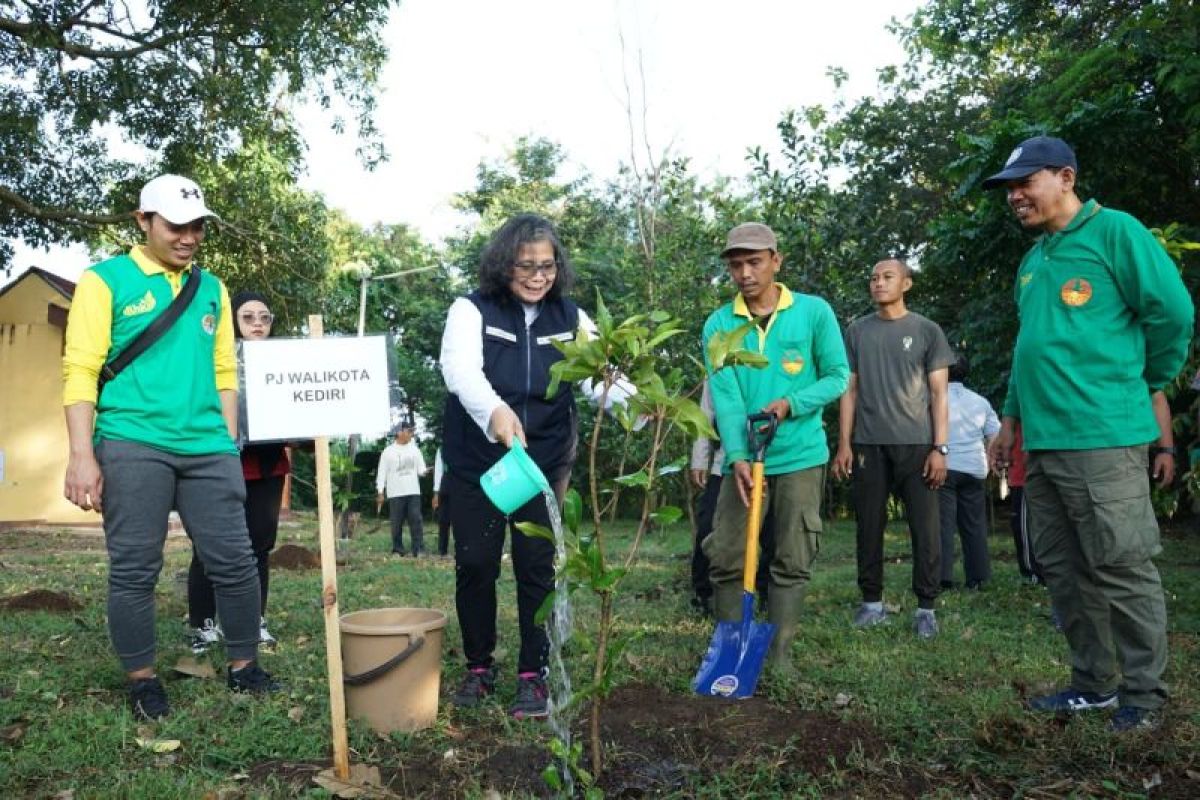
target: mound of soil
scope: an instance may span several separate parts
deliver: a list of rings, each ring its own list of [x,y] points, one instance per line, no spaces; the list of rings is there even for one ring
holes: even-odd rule
[[[607,768],[599,784],[608,797],[643,797],[686,790],[687,785],[743,762],[758,761],[785,750],[787,770],[817,775],[843,766],[855,751],[868,759],[885,755],[886,743],[869,723],[844,720],[833,714],[781,708],[759,697],[734,702],[669,693],[658,687],[634,685],[618,688],[607,702],[601,722]],[[503,727],[485,724],[466,730],[452,757],[415,739],[402,751],[379,753],[383,785],[402,797],[463,797],[483,786],[507,795],[552,797],[540,774],[551,758],[543,745],[512,742]],[[257,765],[251,772],[252,781],[263,781],[269,776],[292,783],[299,791],[311,786],[311,778],[322,766],[277,761]],[[576,721],[576,738],[583,736],[588,721],[584,717]]]
[[[59,613],[66,613],[80,610],[83,606],[68,594],[49,590],[35,589],[19,595],[0,599],[0,608],[12,611],[45,611]]]
[[[273,551],[269,558],[269,563],[272,568],[295,570],[320,569],[320,558],[318,554],[301,546],[286,544]]]

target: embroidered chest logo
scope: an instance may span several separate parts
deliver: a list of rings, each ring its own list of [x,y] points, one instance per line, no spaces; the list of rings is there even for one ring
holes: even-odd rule
[[[913,343],[913,337],[909,336],[905,336],[902,340],[903,348],[905,352],[910,351]]]
[[[1077,307],[1084,305],[1090,301],[1093,295],[1092,285],[1084,278],[1071,278],[1063,284],[1060,290],[1060,296],[1065,305]]]
[[[1032,272],[1020,275],[1019,282],[1020,288],[1024,289],[1031,281],[1033,276]]]
[[[781,357],[781,367],[784,372],[789,375],[795,375],[801,373],[805,365],[805,360],[802,354],[798,350],[789,348],[784,351]]]
[[[147,290],[145,294],[140,300],[135,303],[125,306],[121,313],[125,317],[130,317],[144,314],[153,310],[156,306],[156,301],[151,291]]]
[[[205,314],[201,320],[201,325],[205,333],[209,335],[214,335],[216,328],[216,317],[212,314]]]

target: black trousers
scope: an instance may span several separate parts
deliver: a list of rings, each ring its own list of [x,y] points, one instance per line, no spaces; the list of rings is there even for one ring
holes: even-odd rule
[[[261,609],[265,615],[269,586],[269,556],[276,543],[285,476],[275,476],[262,479],[246,481],[246,500],[244,506],[245,517],[259,577]],[[214,589],[197,554],[193,551],[188,577],[189,624],[193,627],[201,627],[205,620],[217,618]]]
[[[945,583],[952,582],[955,563],[955,532],[959,537],[962,548],[964,577],[967,584],[981,584],[991,578],[990,560],[987,539],[986,493],[984,480],[963,472],[949,470],[945,482],[938,491],[940,514],[941,560],[941,580]]]
[[[392,552],[401,554],[405,552],[402,533],[404,522],[408,523],[412,545],[411,554],[416,556],[423,552],[423,522],[421,512],[421,498],[419,494],[388,498],[392,543]]]
[[[539,672],[547,666],[549,645],[546,629],[534,620],[537,611],[554,586],[554,544],[542,538],[526,536],[515,528],[515,522],[528,521],[551,527],[543,495],[539,495],[506,518],[492,504],[477,483],[469,482],[450,473],[442,477],[453,499],[449,516],[453,528],[456,575],[456,609],[463,637],[463,649],[468,668],[491,667],[497,640],[497,603],[496,584],[499,577],[506,532],[512,532],[511,553],[513,570],[517,588],[517,607],[520,636],[520,647],[517,665],[518,672]],[[569,481],[569,475],[551,483],[560,502]]]
[[[694,595],[700,599],[712,597],[713,591],[709,575],[709,561],[702,548],[702,542],[712,531],[716,507],[723,476],[710,474],[705,487],[699,498],[696,518],[697,526],[691,561],[691,578]],[[774,523],[772,511],[769,506],[763,518],[759,533],[760,555],[756,577],[756,590],[760,598],[765,598],[769,590],[769,566],[774,557]]]
[[[904,507],[912,545],[912,587],[920,608],[932,608],[940,590],[940,532],[938,494],[927,486],[922,474],[925,461],[930,451],[929,445],[868,445],[854,444],[853,485],[857,532],[858,583],[864,602],[882,601],[884,548],[883,535],[886,527],[888,498],[893,494],[899,497]]]
[[[452,528],[450,514],[451,495],[441,488],[438,493],[438,508],[437,512],[438,532],[438,554],[444,556],[448,554],[449,542]]]
[[[1028,579],[1033,578],[1044,583],[1041,567],[1035,556],[1030,536],[1028,512],[1024,486],[1011,487],[1009,499],[1010,507],[1010,520],[1018,568],[1022,576]]]

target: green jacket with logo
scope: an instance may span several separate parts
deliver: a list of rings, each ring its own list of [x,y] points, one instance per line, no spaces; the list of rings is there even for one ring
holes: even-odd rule
[[[1090,199],[1063,230],[1042,235],[1023,259],[1014,288],[1020,323],[1003,415],[1021,419],[1025,450],[1105,448],[1145,444],[1159,436],[1149,397],[1176,377],[1184,364],[1193,330],[1194,305],[1174,263],[1151,233],[1131,215],[1102,207]]]
[[[131,441],[180,455],[237,454],[237,448],[229,434],[222,414],[214,367],[214,336],[221,316],[221,282],[210,273],[200,272],[202,281],[194,298],[178,320],[160,338],[103,388],[96,405],[95,438]],[[120,255],[91,267],[112,292],[111,361],[173,301],[172,289],[163,273],[146,275],[128,255]]]
[[[769,475],[782,474],[825,464],[830,457],[822,417],[823,407],[837,399],[847,388],[850,371],[839,325],[829,304],[819,297],[791,292],[783,285],[776,284],[781,291],[779,302],[764,333],[756,327],[744,336],[742,347],[764,354],[769,363],[763,368],[739,366],[714,371],[708,362],[707,343],[714,333],[734,330],[753,318],[740,294],[709,316],[704,327],[705,356],[717,427],[725,453],[725,473],[735,461],[753,459],[747,435],[747,415],[759,412],[772,401],[783,398],[789,401],[791,413],[781,424],[766,454],[764,472]]]

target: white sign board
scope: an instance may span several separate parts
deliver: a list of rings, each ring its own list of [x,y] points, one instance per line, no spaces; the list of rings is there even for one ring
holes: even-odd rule
[[[385,435],[391,427],[386,336],[370,336],[359,338],[282,339],[247,340],[243,342],[244,384],[247,418],[247,436],[250,441],[263,441],[344,436],[356,434]]]

